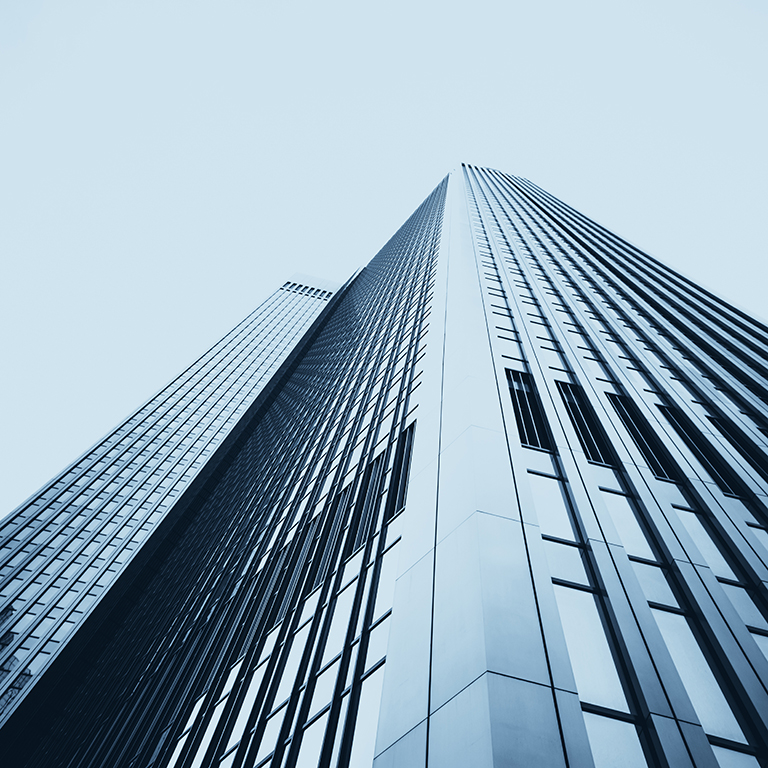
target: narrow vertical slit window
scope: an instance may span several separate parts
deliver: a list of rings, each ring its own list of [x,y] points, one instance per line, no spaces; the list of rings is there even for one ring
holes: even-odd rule
[[[763,450],[738,427],[727,419],[709,416],[709,419],[736,449],[763,478],[768,480],[768,458]]]
[[[506,369],[507,379],[520,440],[523,446],[553,452],[553,443],[541,403],[532,378],[530,374]]]
[[[722,458],[718,456],[712,447],[685,414],[677,408],[666,405],[658,405],[658,407],[705,470],[711,476],[715,483],[724,493],[739,497],[744,496],[742,484]]]
[[[399,436],[394,458],[390,483],[385,512],[385,523],[404,509],[406,498],[410,469],[412,451],[415,427],[415,423],[411,423]]]
[[[625,427],[629,433],[648,466],[657,478],[674,482],[678,482],[681,476],[679,469],[670,455],[645,418],[631,399],[625,396],[607,392],[607,396]]]
[[[336,497],[333,503],[331,529],[325,542],[321,541],[319,545],[322,546],[322,556],[314,583],[313,588],[322,583],[326,577],[335,551],[339,534],[343,529],[346,523],[351,485],[347,485]]]
[[[366,539],[372,522],[379,508],[379,492],[383,457],[380,453],[367,467],[362,478],[357,500],[350,524],[347,541],[347,556],[357,549]]]
[[[575,384],[558,381],[556,383],[580,443],[588,460],[593,462],[615,467],[617,463],[614,451],[605,432],[595,414],[581,387]]]

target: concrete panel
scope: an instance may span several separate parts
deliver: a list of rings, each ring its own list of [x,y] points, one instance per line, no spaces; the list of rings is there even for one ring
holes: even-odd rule
[[[374,759],[373,768],[425,768],[426,764],[427,732],[427,721],[426,719]]]
[[[429,753],[429,765],[439,768],[494,768],[494,756],[491,735],[491,723],[487,682],[487,675],[483,675],[458,694],[431,716],[428,747]]]
[[[379,754],[411,730],[427,717],[430,658],[432,586],[433,576],[433,557],[428,555],[397,579],[385,669],[375,754]]]
[[[505,436],[501,433],[475,427],[470,427],[440,454],[440,490],[438,508],[438,540],[442,539],[473,512],[477,510],[504,517],[516,519],[518,515],[515,492]]]
[[[532,766],[545,766],[555,768],[566,766],[558,725],[552,688],[488,673],[488,694],[493,760],[495,766],[517,766],[528,768]]]

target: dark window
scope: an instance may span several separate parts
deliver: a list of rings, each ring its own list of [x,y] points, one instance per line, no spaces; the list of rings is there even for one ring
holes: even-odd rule
[[[597,463],[613,466],[617,464],[613,449],[591,406],[579,385],[558,381],[557,385],[581,445],[588,460]]]
[[[401,511],[405,505],[410,469],[411,458],[415,426],[413,422],[409,427],[400,434],[395,453],[389,490],[385,512],[385,523]]]
[[[762,449],[753,441],[738,427],[729,420],[718,417],[708,417],[709,419],[738,451],[764,479],[768,479],[768,458]]]
[[[363,476],[354,513],[350,525],[350,530],[348,535],[347,554],[349,554],[363,544],[366,540],[379,508],[381,476],[383,467],[383,455],[379,454],[367,467]]]
[[[688,447],[721,490],[725,493],[736,496],[743,496],[741,484],[733,472],[717,454],[712,447],[704,438],[691,421],[683,412],[674,407],[663,405],[657,405]]]
[[[348,510],[351,485],[347,486],[337,494],[333,502],[333,507],[329,516],[331,527],[324,542],[319,540],[318,545],[322,552],[322,556],[314,582],[314,588],[324,581],[337,548],[337,543],[340,531],[342,531],[345,524]]]
[[[677,482],[682,475],[674,461],[634,402],[628,397],[607,392],[607,396],[642,455],[647,464],[656,477]]]
[[[533,380],[530,374],[507,369],[506,373],[516,421],[522,446],[553,451],[553,442]]]

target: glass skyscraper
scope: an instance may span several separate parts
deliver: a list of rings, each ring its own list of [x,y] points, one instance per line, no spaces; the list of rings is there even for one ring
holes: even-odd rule
[[[768,329],[519,176],[466,165],[448,175],[368,265],[339,287],[300,277],[288,282],[218,344],[0,524],[0,751],[8,765],[149,768],[369,768],[494,766],[766,768],[768,756]]]

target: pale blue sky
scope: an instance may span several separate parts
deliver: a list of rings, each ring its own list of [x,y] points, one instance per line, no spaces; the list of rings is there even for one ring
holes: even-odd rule
[[[188,364],[296,270],[341,281],[372,256],[450,168],[463,160],[523,175],[741,307],[765,318],[766,250],[763,239],[768,170],[766,84],[768,69],[768,10],[759,0],[696,0],[489,2],[193,2],[0,0],[0,245],[3,255],[3,448],[0,511],[18,504]]]

